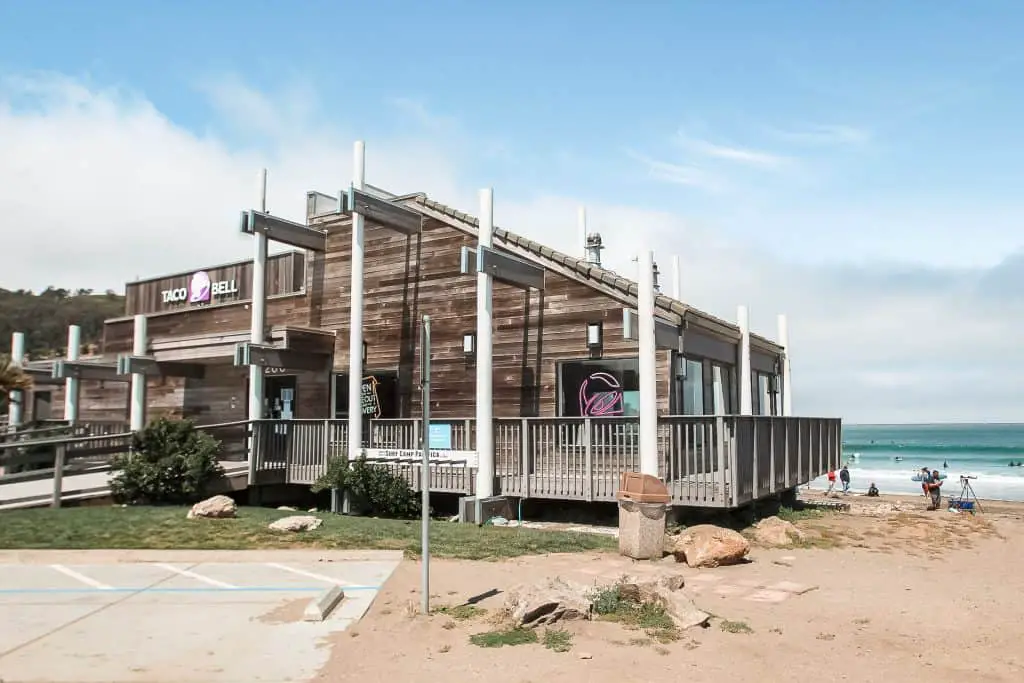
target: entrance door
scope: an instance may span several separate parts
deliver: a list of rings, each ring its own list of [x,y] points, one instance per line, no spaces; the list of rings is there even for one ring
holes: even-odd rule
[[[268,419],[293,419],[297,418],[296,411],[297,376],[265,376],[264,381],[264,413]]]
[[[296,418],[297,396],[297,376],[264,376],[264,413],[267,419],[278,420],[290,420]],[[291,439],[291,425],[284,423],[271,423],[273,428],[264,433],[266,440],[264,461],[283,464],[287,463]]]

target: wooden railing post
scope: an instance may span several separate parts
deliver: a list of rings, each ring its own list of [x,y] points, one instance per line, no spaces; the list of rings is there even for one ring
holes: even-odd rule
[[[731,499],[735,505],[736,488],[735,483],[735,463],[732,459],[732,453],[729,453],[727,462],[726,422],[724,416],[717,416],[715,420],[716,424],[716,446],[718,470],[720,479],[719,484],[723,503],[729,505]],[[708,491],[704,490],[702,498],[706,500]],[[706,474],[703,478],[706,485]],[[711,494],[714,498],[714,489]],[[705,444],[701,443],[702,449]],[[727,470],[730,474],[726,474]],[[726,492],[728,487],[728,495]]]
[[[528,498],[530,495],[530,447],[529,424],[527,419],[523,418],[520,423],[521,477],[521,482],[520,491],[523,498]]]
[[[594,502],[594,483],[592,429],[591,417],[584,418],[583,432],[585,449],[585,481],[584,483],[586,500],[589,502]]]
[[[55,449],[55,455],[53,481],[53,495],[51,505],[52,508],[60,508],[62,503],[62,482],[66,456],[66,444],[58,444]]]

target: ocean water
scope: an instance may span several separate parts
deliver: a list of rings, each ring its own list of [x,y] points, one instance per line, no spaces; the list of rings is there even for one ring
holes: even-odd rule
[[[1024,467],[1011,467],[1009,463],[1024,462],[1024,424],[938,424],[934,425],[843,425],[843,460],[851,472],[851,491],[864,493],[873,481],[881,493],[908,494],[921,493],[920,483],[910,480],[924,466],[948,474],[942,489],[944,496],[958,496],[962,489],[960,476],[972,476],[970,483],[979,499],[1024,501]],[[813,489],[827,489],[827,479],[823,476],[810,484]]]

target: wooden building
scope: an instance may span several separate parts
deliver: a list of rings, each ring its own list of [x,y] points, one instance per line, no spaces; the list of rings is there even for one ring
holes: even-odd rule
[[[495,230],[494,248],[544,268],[544,289],[522,289],[495,281],[493,299],[494,418],[636,415],[638,388],[638,343],[624,336],[624,312],[637,306],[637,283],[600,266],[598,248],[587,258],[569,256],[505,230]],[[364,383],[362,411],[367,418],[405,418],[419,416],[417,337],[419,319],[429,313],[433,326],[432,414],[439,419],[473,417],[475,407],[474,335],[476,308],[476,277],[461,273],[462,247],[476,248],[476,218],[419,195],[387,198],[424,216],[421,234],[408,236],[377,226],[368,218],[365,232]],[[159,361],[202,365],[200,376],[150,378],[147,390],[148,417],[166,413],[191,418],[202,424],[247,419],[247,368],[234,363],[235,346],[250,339],[251,260],[127,283],[125,317],[107,320],[99,363],[109,364],[133,349],[133,316],[147,316],[148,355]],[[307,225],[326,234],[325,251],[292,251],[270,257],[267,270],[267,323],[270,342],[310,355],[309,369],[266,368],[265,387],[268,418],[345,418],[349,410],[347,389],[351,218],[332,209],[334,199],[312,191],[308,196]],[[657,316],[668,326],[682,330],[683,348],[657,351],[659,415],[738,414],[740,328],[659,293],[655,303]],[[753,414],[781,414],[780,347],[764,337],[750,335]],[[126,421],[129,406],[127,381],[82,380],[79,420]],[[49,405],[62,402],[62,386],[40,387]]]

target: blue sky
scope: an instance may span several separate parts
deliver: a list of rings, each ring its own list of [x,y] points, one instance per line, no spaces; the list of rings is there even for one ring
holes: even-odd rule
[[[668,252],[682,254],[692,303],[732,319],[737,303],[751,303],[754,320],[771,337],[776,310],[789,311],[798,340],[800,315],[815,326],[804,331],[809,374],[827,374],[859,358],[849,376],[817,380],[814,397],[834,412],[864,411],[878,422],[899,407],[865,409],[856,398],[838,398],[853,382],[864,396],[893,382],[930,396],[929,368],[956,366],[970,381],[997,387],[1007,371],[995,359],[1001,345],[978,354],[976,334],[950,338],[943,317],[954,311],[1001,344],[1024,329],[992,328],[989,316],[1021,305],[1011,296],[1024,281],[1020,262],[1024,137],[1021,133],[1024,5],[1010,1],[944,2],[477,2],[98,2],[0,2],[0,107],[18,150],[5,170],[14,178],[0,194],[8,215],[36,192],[59,197],[61,182],[83,185],[78,203],[95,201],[109,237],[128,248],[138,231],[108,216],[115,187],[134,196],[152,226],[171,218],[150,211],[168,187],[176,187],[175,217],[206,231],[235,212],[251,186],[250,170],[266,162],[279,205],[298,212],[306,187],[333,191],[349,180],[351,139],[367,139],[370,176],[401,191],[423,189],[472,213],[476,187],[496,187],[498,222],[564,249],[574,248],[573,205],[585,203],[606,237],[644,235],[668,265]],[[169,247],[163,254],[132,257],[133,272],[92,259],[55,270],[28,263],[0,286],[41,286],[50,281],[116,288],[124,279],[204,264],[209,258]],[[82,225],[55,197],[35,222],[79,240]],[[972,406],[970,414],[1016,416],[1024,401],[991,395]],[[892,338],[926,325],[937,346],[893,345]],[[537,215],[554,207],[565,214],[552,229]],[[964,412],[937,399],[919,411]],[[226,240],[210,256],[240,249]]]

